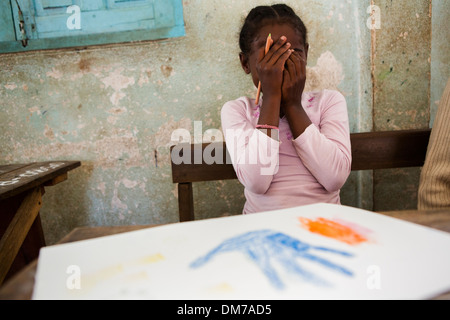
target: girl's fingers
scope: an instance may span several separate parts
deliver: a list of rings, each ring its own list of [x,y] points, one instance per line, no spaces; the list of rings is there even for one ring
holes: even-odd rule
[[[282,55],[290,48],[291,44],[287,42],[286,36],[282,36],[273,44],[268,52],[265,56],[267,63],[270,63],[275,64]]]
[[[290,72],[288,68],[285,68],[283,72],[283,83],[290,83],[293,78],[292,79],[292,74]]]
[[[281,47],[275,52],[272,55],[267,62],[274,65],[278,63],[284,64],[289,56],[290,56],[291,52],[289,49],[291,45],[289,44],[291,43],[287,43]]]
[[[267,53],[266,55],[265,50],[265,46],[262,46],[259,50],[258,58],[259,62],[262,62],[264,58],[267,62],[274,53],[275,52],[286,43],[286,37],[280,37],[274,45],[273,39],[270,39],[270,47],[268,52]]]
[[[295,65],[296,74],[299,76],[306,73],[306,63],[305,59],[298,53],[296,52],[291,56]]]
[[[270,52],[274,53],[282,47],[287,45],[287,38],[285,36],[281,36],[277,41],[276,43],[272,45],[268,53]],[[272,41],[273,43],[273,40]],[[290,44],[289,45],[290,47]]]
[[[293,59],[295,59],[294,54],[291,54],[286,62],[286,69],[287,69],[291,79],[293,79],[297,77],[298,73],[297,67],[297,63],[295,63]]]
[[[269,62],[269,64],[274,64],[272,65],[278,69],[283,70],[285,69],[285,67],[286,63],[291,55],[293,51],[288,49],[287,50],[282,52],[281,50],[278,50],[278,54],[275,54]]]

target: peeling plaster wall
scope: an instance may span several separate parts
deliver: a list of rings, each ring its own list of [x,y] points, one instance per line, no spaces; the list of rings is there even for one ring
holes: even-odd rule
[[[177,189],[171,181],[169,148],[173,131],[183,127],[194,135],[194,121],[201,121],[201,130],[220,129],[220,109],[225,102],[243,95],[254,95],[255,90],[249,78],[240,68],[238,57],[238,34],[242,20],[251,8],[272,1],[184,0],[184,15],[187,36],[181,38],[139,43],[0,55],[0,125],[2,129],[0,140],[0,163],[13,163],[52,160],[81,160],[83,166],[69,173],[68,181],[46,189],[41,214],[47,243],[54,243],[74,228],[80,226],[147,224],[160,224],[178,221]],[[310,31],[307,90],[336,89],[343,93],[347,99],[352,132],[427,126],[430,116],[429,86],[431,33],[430,2],[426,0],[416,1],[399,1],[408,8],[385,1],[374,1],[382,10],[382,29],[376,31],[376,47],[372,48],[373,36],[366,26],[370,1],[350,0],[292,0],[284,2],[290,5],[301,15]],[[342,203],[366,208],[381,207],[390,196],[388,186],[414,193],[417,173],[412,172],[413,182],[393,183],[397,176],[359,172],[352,174],[342,192]],[[236,180],[193,184],[196,216],[201,219],[240,213],[245,200],[242,187]],[[413,200],[407,197],[389,205],[396,207],[411,207]],[[410,25],[395,21],[412,17],[416,19]],[[447,39],[442,34],[434,48],[441,48],[439,43]],[[391,66],[395,68],[392,75],[385,73]],[[446,55],[444,63],[448,63],[448,51],[440,51]],[[439,6],[449,11],[443,0]],[[399,90],[404,79],[404,85],[407,91]]]

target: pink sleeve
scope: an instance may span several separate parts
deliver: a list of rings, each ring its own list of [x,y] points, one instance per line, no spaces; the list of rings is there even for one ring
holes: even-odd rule
[[[345,183],[351,171],[351,148],[347,107],[344,96],[338,92],[332,92],[324,97],[323,106],[319,128],[312,123],[294,142],[296,151],[304,165],[325,189],[330,192],[339,190]]]
[[[258,129],[255,129],[255,125],[248,119],[247,113],[248,107],[243,100],[237,100],[235,101],[227,102],[222,109],[221,114],[222,127],[225,137],[228,152],[229,152],[234,169],[240,182],[250,191],[257,194],[262,194],[266,193],[278,168],[278,164],[279,142],[269,137]]]

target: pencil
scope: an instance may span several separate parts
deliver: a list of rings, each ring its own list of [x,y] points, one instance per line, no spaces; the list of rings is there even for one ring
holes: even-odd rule
[[[269,34],[266,41],[265,52],[265,54],[267,54],[269,50],[272,43],[271,34]],[[259,102],[261,91],[261,82],[259,81],[255,103],[257,106],[259,103]]]

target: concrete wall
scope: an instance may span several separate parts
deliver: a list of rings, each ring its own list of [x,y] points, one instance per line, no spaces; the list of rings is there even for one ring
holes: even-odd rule
[[[54,243],[75,227],[82,226],[170,223],[178,221],[177,190],[171,179],[169,149],[172,131],[181,128],[190,130],[194,142],[194,126],[201,121],[201,134],[209,129],[220,129],[220,109],[225,102],[243,95],[254,95],[255,91],[248,76],[241,70],[238,58],[238,35],[242,20],[252,7],[274,1],[184,0],[184,15],[187,35],[181,38],[150,42],[0,55],[0,124],[2,131],[0,138],[0,163],[13,163],[52,160],[81,160],[83,165],[69,174],[69,180],[46,190],[41,214],[47,243]],[[434,104],[444,89],[440,82],[448,77],[448,28],[443,27],[450,17],[447,1],[417,0],[413,1],[361,0],[292,0],[284,2],[292,6],[304,20],[310,32],[310,52],[308,64],[308,91],[328,88],[341,91],[347,98],[352,133],[374,130],[392,130],[427,127],[432,119]],[[415,208],[419,169],[353,173],[342,191],[343,204],[378,210]],[[244,200],[242,187],[236,180],[194,184],[195,214],[200,219],[241,213]],[[372,4],[381,9],[381,30],[371,30],[365,25],[370,16],[366,9]],[[441,31],[432,39],[432,27]]]
[[[449,54],[448,45],[450,37],[449,29],[447,25],[450,17],[450,4],[444,0],[423,1],[425,0],[403,1],[378,0],[373,2],[380,7],[382,12],[382,28],[372,34],[373,78],[373,122],[374,130],[393,130],[425,128],[432,124],[436,110],[435,101],[440,97],[449,76]],[[396,170],[381,170],[373,173],[373,183],[374,210],[411,209],[416,208],[417,198],[417,189],[420,177],[420,168],[415,168]],[[431,65],[435,66],[432,73]]]

